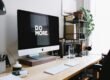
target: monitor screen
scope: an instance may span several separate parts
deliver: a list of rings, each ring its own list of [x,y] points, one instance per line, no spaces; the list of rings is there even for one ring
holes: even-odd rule
[[[18,50],[25,50],[25,52],[27,48],[29,50],[33,49],[31,50],[35,49],[37,51],[41,52],[45,52],[44,49],[45,48],[51,46],[51,47],[54,46],[59,45],[59,19],[58,17],[46,15],[38,13],[31,12],[27,11],[19,10],[17,11],[18,23]],[[41,51],[40,51],[36,49],[41,49]],[[28,55],[26,54],[22,53],[24,54],[23,55]],[[48,50],[51,51],[53,50]],[[23,54],[19,54],[21,55]]]

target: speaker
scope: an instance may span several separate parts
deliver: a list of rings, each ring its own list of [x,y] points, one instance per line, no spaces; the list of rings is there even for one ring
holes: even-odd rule
[[[74,50],[75,54],[76,52],[76,57],[81,57],[82,55],[81,51],[82,52],[81,44],[76,44]]]

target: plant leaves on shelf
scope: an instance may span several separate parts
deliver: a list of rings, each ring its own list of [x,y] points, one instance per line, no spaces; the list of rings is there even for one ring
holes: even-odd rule
[[[84,20],[87,21],[86,26],[87,29],[86,30],[88,38],[94,29],[95,24],[93,22],[93,16],[90,11],[90,10],[82,8],[80,10],[82,11],[84,16]]]

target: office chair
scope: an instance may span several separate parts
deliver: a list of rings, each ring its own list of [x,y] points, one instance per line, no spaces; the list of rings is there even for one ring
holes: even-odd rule
[[[95,64],[92,66],[93,70],[93,72],[97,73],[98,71],[99,75],[93,74],[93,76],[88,80],[110,80],[110,50],[109,50],[107,55],[102,54],[102,61],[101,59],[100,64]],[[96,77],[99,76],[99,78]]]
[[[109,50],[107,55],[103,54],[102,53],[102,58],[99,64],[94,64],[92,67],[92,73],[87,73],[89,72],[83,73],[83,72],[78,75],[75,79],[71,79],[74,80],[84,80],[86,79],[83,79],[83,77],[87,77],[89,78],[87,79],[86,80],[110,80],[110,50]],[[97,71],[99,73],[97,76]],[[86,74],[83,76],[82,75],[82,74]],[[91,68],[90,67],[90,69],[91,69]],[[100,77],[97,77],[98,76]],[[79,78],[80,78],[81,79],[79,79]]]
[[[105,57],[102,64],[102,69],[101,73],[100,80],[110,80],[110,49],[108,53],[106,57],[105,55]]]

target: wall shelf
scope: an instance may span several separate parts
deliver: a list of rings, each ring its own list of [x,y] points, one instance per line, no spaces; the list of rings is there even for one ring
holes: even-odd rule
[[[88,41],[87,32],[86,33],[87,29],[87,27],[86,29],[87,25],[86,27],[87,21],[81,20],[75,20],[74,16],[72,15],[66,15],[68,16],[64,16],[64,31],[65,45],[71,42],[71,45],[72,43],[73,47],[77,47],[75,46],[80,45],[81,51],[84,43],[85,47],[86,46],[88,45]]]

